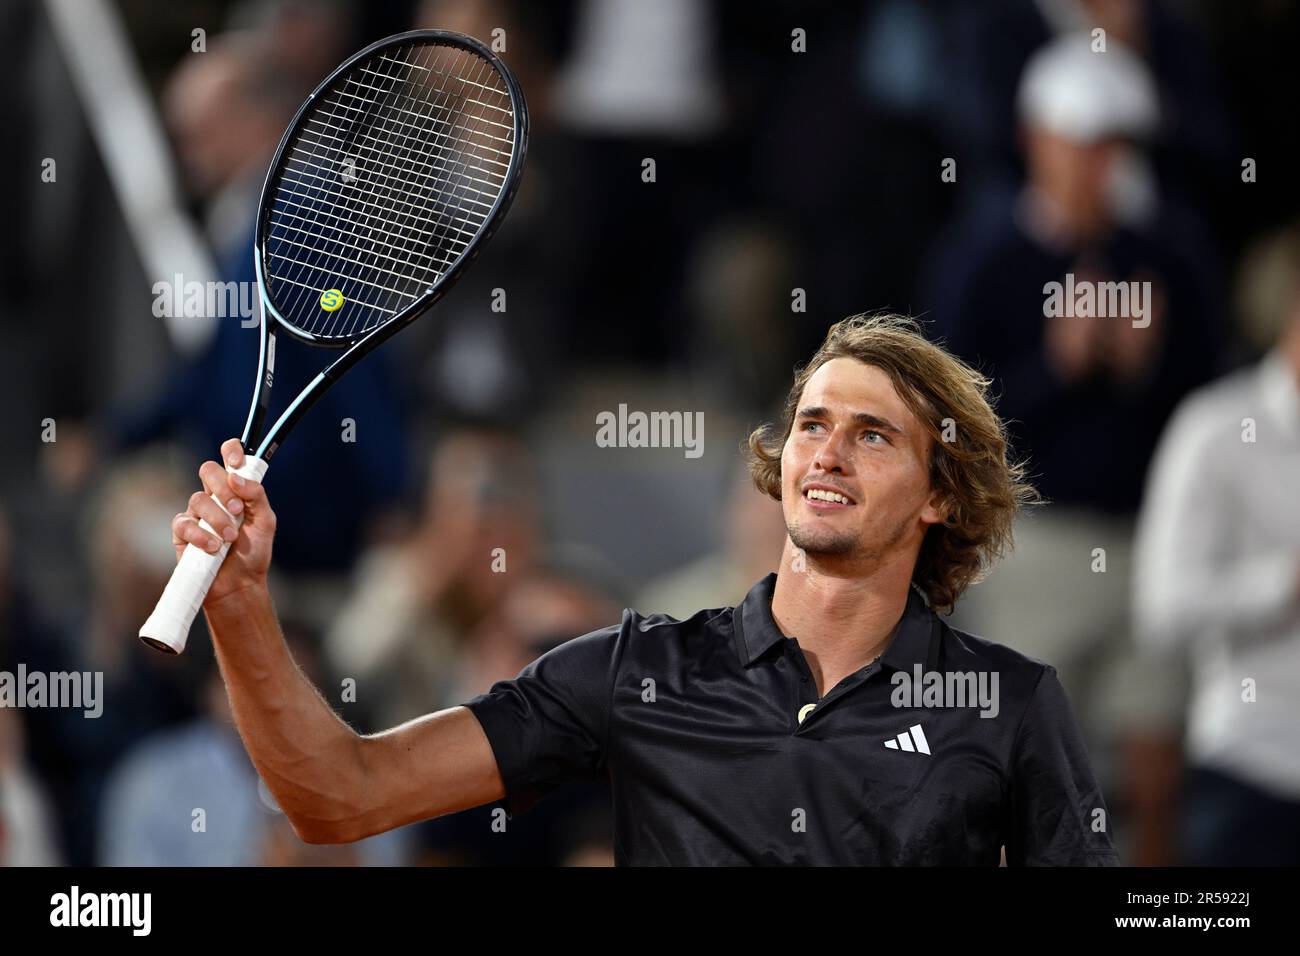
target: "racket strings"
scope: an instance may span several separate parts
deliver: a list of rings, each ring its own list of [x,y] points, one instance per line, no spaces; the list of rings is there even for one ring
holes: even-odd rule
[[[383,220],[386,209],[397,213],[397,219],[386,224],[392,233],[400,239],[404,247],[409,248],[413,239],[408,233],[414,224],[400,217],[414,215],[413,204],[419,201],[413,189],[402,189],[395,177],[428,171],[419,169],[420,162],[410,163],[414,149],[407,128],[409,124],[401,114],[415,112],[407,106],[418,103],[404,83],[391,81],[403,79],[398,71],[402,64],[385,57],[386,65],[378,81],[364,82],[351,76],[349,86],[370,87],[372,92],[364,96],[344,88],[343,92],[380,108],[376,110],[378,127],[393,143],[383,153],[388,159],[376,159],[377,164],[388,172],[388,179],[381,178],[376,188],[362,191],[370,197],[368,201],[363,197],[359,197],[360,207],[365,209],[371,218]],[[357,102],[349,102],[347,97],[340,96],[334,99],[334,106],[351,108],[351,113],[335,109],[330,112],[335,116],[347,116],[361,112],[362,108]],[[432,114],[436,120],[447,120],[442,107],[449,105],[454,110],[455,104],[447,104],[445,98],[433,100],[438,107]],[[373,157],[379,150],[368,148],[356,150],[360,156]],[[321,331],[328,335],[338,331],[336,321]],[[367,275],[361,281],[378,282],[380,277]],[[445,147],[448,136],[438,136],[439,145]],[[463,71],[467,56],[461,55],[462,62],[455,65]],[[407,70],[407,78],[418,76],[415,71]],[[434,164],[442,169],[448,165],[444,161]],[[439,86],[437,93],[446,93],[445,86]],[[440,177],[435,174],[434,179],[448,179],[447,173]],[[409,170],[400,170],[401,165],[411,166]],[[444,188],[455,183],[442,182]],[[385,97],[380,100],[375,93]]]
[[[333,100],[333,106],[350,108],[356,114],[363,110],[357,103],[348,102],[347,96],[366,101],[367,106],[385,103],[391,108],[387,117],[379,110],[379,126],[394,142],[394,146],[385,151],[394,161],[378,160],[378,164],[388,172],[389,181],[382,181],[373,189],[361,189],[360,205],[372,217],[383,219],[385,209],[398,213],[398,218],[386,223],[388,229],[402,240],[402,245],[409,249],[413,237],[408,235],[413,223],[402,220],[401,215],[416,215],[413,205],[420,200],[411,189],[394,188],[392,177],[407,175],[418,170],[402,170],[398,161],[409,162],[413,148],[410,135],[406,133],[400,112],[415,113],[399,104],[415,102],[414,97],[405,90],[402,83],[389,83],[398,75],[394,68],[402,65],[387,57],[386,62],[391,64],[381,76],[382,87],[375,87],[373,79],[370,83],[358,82],[355,76],[348,85],[368,86],[373,92],[367,96],[361,96],[344,88],[341,95]],[[357,151],[361,155],[377,153],[374,148],[364,148]],[[351,114],[332,109],[331,116],[347,116]],[[383,102],[374,97],[374,91],[386,96]],[[434,114],[438,120],[444,118],[440,111]],[[361,281],[375,281],[375,277],[367,277]],[[335,330],[324,329],[327,334]],[[370,263],[379,268],[377,263]]]
[[[294,249],[278,250],[268,242],[268,257],[298,267],[284,278],[297,288],[281,309],[291,321],[307,319],[309,329],[320,335],[325,333],[320,310],[312,308],[309,293],[336,274],[341,274],[337,286],[355,307],[370,307],[373,322],[399,311],[375,301],[376,295],[365,296],[357,286],[365,286],[367,291],[394,293],[386,298],[414,296],[403,274],[392,275],[409,288],[396,289],[376,281],[381,267],[378,256],[393,253],[392,263],[399,265],[410,250],[409,225],[387,208],[402,213],[401,207],[392,203],[392,192],[380,181],[371,186],[359,186],[362,171],[358,159],[346,151],[347,139],[334,136],[334,144],[311,132],[315,125],[327,124],[355,136],[357,120],[368,121],[364,113],[339,110],[351,104],[327,93],[322,108],[309,115],[286,163],[283,178],[289,186],[304,190],[311,207],[324,213],[313,226],[299,215],[297,228],[304,232],[297,245],[307,252],[325,251],[329,257],[307,255]],[[382,224],[391,241],[380,238],[375,228]],[[372,256],[363,255],[367,246],[375,246]],[[312,284],[300,281],[305,274]],[[342,84],[344,90],[349,84],[350,76]]]
[[[463,254],[487,222],[503,190],[515,148],[513,104],[504,78],[487,59],[463,48],[421,43],[384,51],[361,62],[323,92],[286,150],[269,208],[263,264],[268,293],[284,320],[322,340],[348,341],[394,318],[435,284]],[[331,288],[342,292],[343,305],[331,312],[322,306],[321,294]]]

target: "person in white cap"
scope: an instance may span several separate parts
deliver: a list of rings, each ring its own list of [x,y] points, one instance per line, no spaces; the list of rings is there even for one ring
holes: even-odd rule
[[[1019,144],[1027,171],[1023,184],[984,193],[942,243],[925,277],[936,330],[958,354],[995,376],[1018,452],[1029,457],[1049,506],[1017,525],[1018,551],[964,601],[957,617],[975,632],[1013,634],[1017,649],[1061,663],[1061,673],[1090,739],[1098,742],[1100,772],[1122,793],[1116,761],[1123,756],[1131,768],[1152,765],[1150,750],[1175,749],[1181,682],[1136,657],[1129,635],[1128,574],[1133,528],[1147,466],[1164,422],[1180,397],[1216,373],[1218,302],[1215,262],[1198,240],[1199,226],[1161,196],[1143,158],[1146,147],[1160,131],[1157,87],[1143,61],[1112,39],[1101,52],[1086,33],[1050,42],[1029,59],[1018,90]],[[1158,863],[1169,843],[1167,806],[1131,802],[1134,859]]]

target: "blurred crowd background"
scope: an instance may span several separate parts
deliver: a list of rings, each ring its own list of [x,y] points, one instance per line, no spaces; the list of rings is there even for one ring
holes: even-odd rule
[[[179,659],[148,652],[134,638],[174,564],[168,522],[197,487],[196,468],[244,423],[258,335],[237,317],[157,316],[155,282],[253,280],[252,223],[267,163],[297,104],[334,65],[370,41],[413,27],[447,28],[499,43],[527,93],[534,127],[526,175],[510,216],[475,267],[436,311],[370,358],[315,407],[277,457],[266,484],[279,519],[273,588],[295,654],[345,720],[365,733],[471,698],[559,642],[616,621],[622,606],[679,614],[734,603],[779,560],[784,530],[779,506],[748,486],[739,448],[749,429],[776,416],[793,372],[837,318],[868,310],[905,311],[994,379],[999,408],[1049,505],[1020,523],[1017,553],[959,604],[955,624],[1053,663],[1067,685],[1112,812],[1110,823],[1126,863],[1297,863],[1300,841],[1300,177],[1296,176],[1300,9],[1277,0],[873,0],[869,2],[674,0],[439,0],[375,3],[341,0],[8,0],[0,11],[4,190],[0,190],[0,670],[102,671],[104,712],[0,708],[0,861],[15,864],[599,864],[613,860],[605,787],[565,787],[497,833],[487,806],[344,847],[303,846],[263,792],[235,734],[205,634]],[[704,411],[704,451],[597,448],[596,414],[618,409]],[[1076,279],[1150,282],[1150,322],[1044,316],[1044,283]],[[315,361],[282,339],[281,391]],[[206,833],[193,833],[193,808],[206,809]]]

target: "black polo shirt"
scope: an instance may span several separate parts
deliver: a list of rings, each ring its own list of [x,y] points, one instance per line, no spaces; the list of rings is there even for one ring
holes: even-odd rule
[[[820,700],[798,640],[781,634],[771,615],[774,573],[758,583],[738,607],[702,611],[685,620],[625,611],[621,623],[564,643],[466,704],[482,725],[497,759],[510,816],[525,810],[551,789],[568,780],[608,776],[613,794],[616,860],[620,865],[845,864],[996,864],[1005,844],[1008,864],[1117,865],[1109,817],[1068,702],[1053,668],[1008,648],[949,628],[914,588],[888,648],[877,662],[846,677]],[[951,706],[956,699],[903,694],[893,674],[997,673],[997,716],[982,718],[980,706]]]

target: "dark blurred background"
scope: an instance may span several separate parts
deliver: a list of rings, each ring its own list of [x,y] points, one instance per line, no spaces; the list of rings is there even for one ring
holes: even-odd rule
[[[497,834],[487,806],[344,847],[303,846],[265,796],[233,730],[205,635],[179,660],[145,652],[134,637],[171,571],[169,520],[196,487],[196,467],[242,426],[255,367],[256,327],[230,313],[159,314],[182,281],[253,283],[252,224],[267,163],[299,102],[339,61],[373,40],[414,27],[454,29],[496,44],[526,90],[534,129],[522,188],[500,233],[436,312],[367,360],[310,413],[277,457],[266,483],[279,518],[273,590],[295,653],[346,721],[365,733],[471,698],[560,641],[617,621],[622,606],[678,614],[735,603],[780,558],[781,509],[748,486],[738,448],[750,429],[776,416],[792,375],[838,318],[868,310],[904,311],[993,378],[999,407],[1049,504],[1020,525],[1018,552],[959,604],[955,623],[1056,665],[1084,728],[1127,864],[1299,862],[1300,833],[1300,178],[1293,174],[1300,9],[1281,0],[879,0],[861,3],[695,0],[437,0],[375,4],[342,0],[9,0],[0,11],[3,83],[0,212],[0,669],[102,671],[105,714],[0,707],[0,861],[15,864],[599,864],[612,862],[608,793],[602,785],[564,788]],[[705,413],[704,452],[597,447],[595,415],[620,407]],[[1044,316],[1044,283],[1076,279],[1150,283],[1149,322]],[[320,358],[285,345],[280,391]]]

